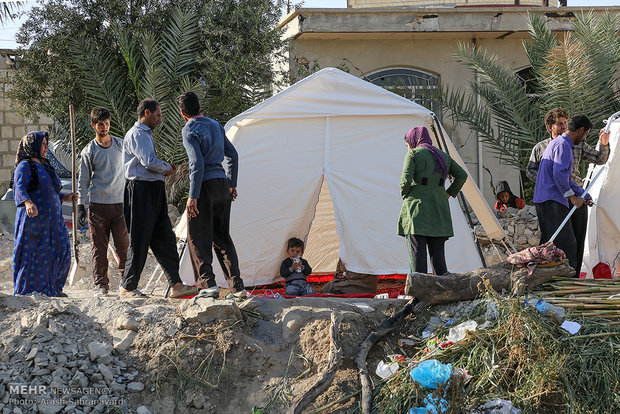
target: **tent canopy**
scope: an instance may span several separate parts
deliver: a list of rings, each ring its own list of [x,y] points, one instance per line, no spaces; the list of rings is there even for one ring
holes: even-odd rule
[[[606,169],[593,185],[589,192],[597,205],[588,209],[588,224],[584,252],[583,269],[589,278],[593,277],[592,270],[599,263],[605,263],[611,268],[612,274],[616,277],[620,277],[620,215],[617,208],[620,204],[620,150],[619,146],[620,134],[620,118],[611,123],[610,133],[610,155],[606,165]],[[603,166],[591,165],[588,176],[593,177]]]
[[[433,121],[433,113],[417,104],[375,85],[333,68],[326,68],[312,75],[230,120],[226,125],[227,134],[239,153],[238,199],[232,204],[231,233],[239,256],[242,275],[246,285],[269,283],[279,279],[279,266],[285,255],[285,243],[288,238],[297,237],[307,241],[304,256],[316,272],[334,271],[339,256],[350,270],[360,273],[375,274],[407,273],[409,269],[408,248],[404,238],[396,235],[397,221],[402,203],[399,187],[403,161],[407,150],[403,139],[407,131],[414,126],[430,126]],[[481,267],[481,262],[464,215],[456,199],[450,199],[455,235],[446,245],[448,268],[452,271],[468,271]],[[470,176],[462,191],[491,238],[502,239],[505,234]],[[433,143],[449,153],[463,168],[468,169],[444,131],[445,142],[435,135]]]

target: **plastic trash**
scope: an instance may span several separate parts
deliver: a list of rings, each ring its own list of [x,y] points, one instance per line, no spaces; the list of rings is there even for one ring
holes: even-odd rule
[[[426,414],[427,412],[427,411],[426,407],[413,407],[412,409],[411,407],[407,414]]]
[[[389,363],[386,364],[384,361],[380,361],[378,364],[375,372],[380,378],[384,379],[388,378],[393,375],[398,371],[399,367],[398,363],[397,362]]]
[[[541,300],[531,299],[524,302],[526,306],[533,307],[541,313],[549,313],[555,315],[558,319],[562,319],[565,314],[565,309],[561,307],[550,304]]]
[[[432,316],[430,319],[422,334],[422,338],[426,338],[430,337],[437,327],[441,326],[441,320],[437,317]]]
[[[458,342],[464,339],[467,335],[467,331],[474,332],[478,326],[477,322],[471,320],[462,323],[450,329],[445,341],[454,343]]]
[[[387,299],[389,298],[389,294],[387,293],[383,293],[375,295],[374,299]]]
[[[573,335],[577,333],[581,328],[581,326],[579,323],[567,320],[566,320],[562,323],[561,327]]]
[[[488,320],[495,320],[499,315],[496,304],[493,302],[489,301],[486,306],[485,319]]]
[[[498,398],[488,402],[478,407],[478,410],[485,414],[521,414],[522,412],[521,410],[514,407],[513,406],[512,402],[502,399]]]
[[[410,373],[413,380],[425,388],[434,389],[448,381],[452,373],[452,365],[450,364],[445,365],[434,359],[433,359],[420,362],[417,367],[413,368]]]
[[[429,394],[424,400],[426,413],[433,414],[440,414],[447,413],[449,408],[449,404],[446,399],[442,397],[440,399],[437,395]]]
[[[402,338],[398,340],[398,345],[402,347],[403,346],[413,346],[415,345],[415,341],[413,339],[409,338]]]
[[[370,312],[374,311],[374,308],[373,308],[366,303],[362,302],[355,302],[353,304],[364,312]]]

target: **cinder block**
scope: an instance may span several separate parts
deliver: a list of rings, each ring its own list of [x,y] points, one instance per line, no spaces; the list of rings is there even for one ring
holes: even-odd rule
[[[7,140],[0,140],[0,152],[8,152],[9,150],[9,141]]]
[[[12,169],[10,168],[3,168],[1,169],[0,170],[0,182],[4,183],[5,182],[9,183],[12,177],[11,176]]]
[[[21,139],[14,139],[9,141],[9,145],[10,149],[11,152],[15,152],[18,150]]]
[[[15,126],[14,129],[14,135],[16,138],[20,138],[24,136],[26,132],[25,131],[25,127],[23,126]]]
[[[12,126],[6,125],[2,125],[0,128],[0,138],[6,139],[10,139],[14,138]]]
[[[22,125],[24,124],[24,120],[22,116],[15,112],[11,111],[6,111],[5,114],[5,123],[7,124],[18,125]]]
[[[2,157],[2,166],[9,167],[9,166],[13,166],[15,162],[15,154],[3,154]]]

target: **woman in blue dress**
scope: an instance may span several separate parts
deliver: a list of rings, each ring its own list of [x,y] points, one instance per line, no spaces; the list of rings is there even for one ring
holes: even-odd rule
[[[70,244],[68,234],[61,210],[62,201],[72,201],[76,194],[68,194],[60,198],[61,182],[46,157],[48,146],[48,132],[42,131],[29,133],[22,138],[17,152],[14,177],[14,189],[17,208],[15,224],[15,241],[13,257],[14,295],[27,295],[35,293],[58,297],[68,296],[62,292],[69,271],[71,260]]]

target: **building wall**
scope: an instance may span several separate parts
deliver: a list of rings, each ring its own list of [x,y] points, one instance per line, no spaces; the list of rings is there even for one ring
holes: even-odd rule
[[[1,51],[0,56],[0,192],[0,196],[5,193],[9,185],[14,167],[16,153],[20,140],[27,132],[32,131],[47,130],[53,122],[48,118],[42,117],[37,121],[26,119],[20,115],[13,109],[13,105],[7,96],[7,91],[10,89],[9,80],[14,70],[12,65],[7,65],[7,60],[6,56],[9,51]]]
[[[347,6],[351,8],[391,7],[404,6],[486,6],[509,5],[534,6],[542,6],[545,0],[402,0],[398,1],[390,0],[347,0]],[[554,7],[558,7],[558,0],[548,0],[548,6]]]
[[[468,82],[473,80],[471,73],[464,65],[456,61],[451,55],[459,42],[471,42],[473,39],[426,39],[418,41],[411,39],[357,39],[305,40],[301,38],[295,41],[293,52],[298,61],[317,62],[321,68],[345,64],[353,75],[360,77],[380,70],[392,68],[410,68],[440,76],[441,84],[457,87],[467,87]],[[519,192],[519,172],[515,169],[502,165],[496,156],[483,147],[482,164],[485,168],[482,183],[478,183],[489,203],[494,200],[494,192],[490,184],[491,178],[495,184],[501,180],[507,180],[515,193]],[[530,66],[522,46],[522,39],[479,39],[478,44],[483,48],[496,54],[504,61],[510,64],[516,71]],[[478,181],[478,146],[476,136],[469,130],[455,127],[445,118],[443,123],[474,178]]]

